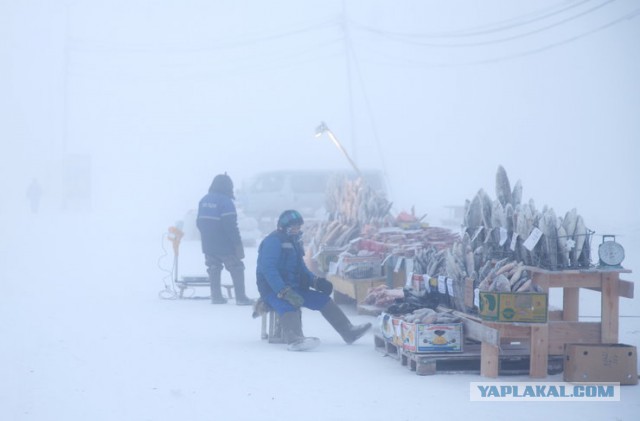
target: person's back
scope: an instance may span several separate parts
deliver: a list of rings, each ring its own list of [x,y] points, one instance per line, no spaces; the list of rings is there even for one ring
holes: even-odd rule
[[[233,200],[233,182],[226,173],[215,176],[207,194],[200,200],[198,208],[197,225],[201,235],[202,250],[204,255],[210,282],[212,304],[223,304],[228,301],[221,295],[221,272],[224,267],[230,273],[236,294],[236,305],[252,305],[254,301],[246,297],[244,281],[244,249],[238,227],[236,210]]]
[[[242,243],[239,232],[237,228],[237,216],[235,206],[230,197],[224,194],[215,191],[209,193],[202,198],[199,203],[197,221],[197,226],[201,233],[202,245],[202,250],[204,254],[235,254],[237,245]]]

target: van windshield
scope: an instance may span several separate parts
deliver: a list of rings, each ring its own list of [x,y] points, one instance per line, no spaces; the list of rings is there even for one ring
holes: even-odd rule
[[[266,174],[262,176],[257,178],[251,186],[251,193],[269,193],[276,192],[280,191],[283,187],[284,181],[284,174]]]
[[[328,176],[324,174],[300,174],[292,177],[291,182],[291,188],[294,193],[320,193],[324,194],[326,190]]]

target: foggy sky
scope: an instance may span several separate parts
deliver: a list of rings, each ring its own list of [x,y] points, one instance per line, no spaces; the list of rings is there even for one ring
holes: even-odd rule
[[[259,171],[281,168],[350,168],[347,161],[326,137],[314,139],[314,129],[325,120],[361,168],[378,168],[386,171],[396,212],[415,205],[417,213],[436,212],[445,205],[461,205],[483,187],[493,199],[497,165],[504,165],[513,185],[520,178],[526,198],[553,207],[560,216],[575,206],[593,230],[600,226],[638,233],[640,200],[637,192],[640,122],[640,23],[638,1],[500,1],[443,3],[439,1],[271,1],[69,1],[0,1],[0,135],[3,155],[11,159],[2,169],[3,215],[24,209],[24,192],[31,177],[38,177],[48,193],[43,207],[58,209],[61,159],[68,153],[91,156],[92,209],[125,220],[129,214],[151,214],[150,225],[172,220],[196,205],[215,174],[226,170],[237,183]]]

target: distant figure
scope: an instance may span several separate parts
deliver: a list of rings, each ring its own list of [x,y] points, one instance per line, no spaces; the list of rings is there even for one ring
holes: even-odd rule
[[[295,210],[286,210],[280,216],[277,223],[277,229],[267,236],[259,246],[257,266],[257,285],[262,299],[279,314],[284,338],[290,351],[303,351],[312,349],[319,345],[319,339],[314,337],[305,337],[302,330],[301,313],[300,308],[304,307],[318,311],[341,336],[347,344],[351,344],[364,335],[371,326],[371,322],[354,326],[340,308],[332,299],[333,284],[325,278],[317,276],[309,270],[303,259],[304,253],[301,228],[304,222],[300,213]]]
[[[33,213],[37,213],[39,209],[39,204],[41,199],[42,193],[42,189],[40,185],[37,180],[38,179],[33,178],[27,189],[26,194],[27,199],[29,200],[31,212]]]
[[[228,301],[221,295],[221,274],[223,267],[230,273],[234,287],[237,305],[252,305],[254,301],[248,298],[245,293],[244,273],[245,267],[242,260],[245,256],[237,221],[237,213],[234,203],[233,182],[227,173],[216,175],[212,182],[207,194],[199,202],[197,225],[201,235],[201,243],[210,282],[211,304],[224,304]]]

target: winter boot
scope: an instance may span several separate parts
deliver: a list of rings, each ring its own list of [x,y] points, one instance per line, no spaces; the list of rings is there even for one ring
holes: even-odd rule
[[[211,304],[227,304],[227,299],[222,296],[221,289],[221,271],[215,271],[211,270],[209,273],[210,286],[211,294]]]
[[[347,344],[351,344],[360,338],[368,331],[371,326],[371,323],[367,323],[355,326],[351,323],[347,317],[334,301],[330,300],[321,310],[321,313],[324,317],[341,336]]]
[[[236,270],[230,272],[236,295],[236,305],[243,306],[253,305],[255,301],[247,297],[245,293],[244,272],[244,268]]]
[[[290,351],[303,351],[310,350],[317,347],[320,343],[320,339],[313,337],[305,337],[302,332],[301,313],[298,309],[298,311],[288,312],[280,315],[280,322],[285,342],[288,344],[287,349]]]

